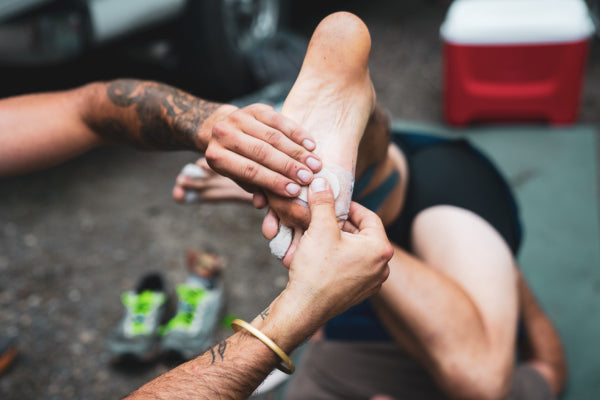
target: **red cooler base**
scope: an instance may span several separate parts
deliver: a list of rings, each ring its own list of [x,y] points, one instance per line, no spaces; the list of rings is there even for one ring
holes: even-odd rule
[[[461,126],[473,123],[492,122],[547,122],[554,125],[563,125],[575,123],[578,113],[588,48],[588,40],[570,43],[525,45],[461,45],[444,43],[444,110],[446,122],[452,125]]]

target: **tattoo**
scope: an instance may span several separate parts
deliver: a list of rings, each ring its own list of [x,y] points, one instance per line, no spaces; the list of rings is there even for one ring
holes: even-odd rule
[[[270,310],[270,306],[267,307],[267,308],[262,311],[259,315],[263,321],[264,321],[269,314]]]
[[[105,137],[114,142],[122,142],[123,138],[127,137],[129,129],[121,122],[118,120],[108,118],[96,124],[94,128],[97,132],[99,132]]]
[[[223,340],[213,347],[210,348],[211,356],[212,358],[210,364],[214,364],[217,358],[216,355],[217,353],[220,357],[222,362],[223,360],[224,362],[224,357],[227,346],[227,341]],[[216,349],[216,354],[215,351],[215,347]]]
[[[221,361],[224,361],[224,354],[227,346],[227,342],[224,340],[218,344],[218,350],[217,348],[218,353],[221,358]]]
[[[115,119],[108,119],[97,124],[98,131],[112,140],[117,139],[135,142],[142,147],[167,150],[174,149],[197,149],[196,140],[202,124],[221,104],[208,102],[170,86],[153,82],[146,82],[135,80],[123,79],[111,82],[107,89],[107,95],[112,103],[118,107],[123,108],[134,106],[139,123],[137,129],[127,128],[124,123],[118,129],[106,130],[102,128],[116,125]]]
[[[210,350],[212,359],[211,360],[210,364],[214,364],[215,360],[215,353],[213,348],[211,346]]]

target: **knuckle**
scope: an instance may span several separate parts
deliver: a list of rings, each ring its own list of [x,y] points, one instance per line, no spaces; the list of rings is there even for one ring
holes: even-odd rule
[[[281,142],[281,138],[279,132],[275,130],[271,129],[270,129],[265,132],[265,141],[274,147],[278,147],[279,146]]]
[[[231,123],[235,125],[236,125],[240,122],[243,113],[239,110],[236,110],[236,111],[228,115],[227,120]]]
[[[289,132],[289,138],[295,141],[299,141],[302,137],[302,131],[300,127],[294,124],[290,127]]]
[[[296,147],[291,151],[290,156],[293,158],[297,160],[301,160],[303,159],[305,154],[307,153],[305,149],[300,147]]]
[[[293,161],[288,159],[283,162],[282,166],[283,170],[284,171],[291,176],[292,174],[293,176],[295,172],[301,168]]]
[[[220,155],[218,150],[217,147],[209,144],[205,152],[205,158],[209,165],[218,165],[220,161]]]
[[[392,257],[394,252],[394,250],[390,243],[389,242],[382,246],[382,248],[380,251],[380,261],[383,263],[387,264]]]
[[[326,205],[330,205],[330,207],[333,203],[333,197],[329,192],[325,191],[326,192],[320,192],[316,194],[314,194],[311,200],[312,203],[316,206]]]
[[[249,106],[250,107],[252,111],[260,113],[266,113],[270,112],[274,110],[273,107],[270,106],[266,104],[258,103],[256,103]]]
[[[241,174],[242,178],[246,181],[253,181],[256,177],[258,174],[258,167],[254,164],[246,164],[242,169]]]
[[[212,137],[217,140],[221,141],[227,136],[228,132],[228,127],[227,123],[221,121],[217,123],[213,126],[212,133]]]
[[[253,156],[253,158],[257,160],[261,160],[261,161],[265,159],[267,155],[267,151],[265,145],[261,143],[257,143],[252,145],[250,149],[251,153]]]
[[[393,246],[386,240],[387,241],[382,241],[381,248],[379,253],[380,253],[381,260],[386,263],[392,258],[394,251]]]

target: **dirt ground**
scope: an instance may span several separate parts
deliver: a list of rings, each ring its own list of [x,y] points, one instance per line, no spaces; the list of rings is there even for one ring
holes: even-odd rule
[[[122,397],[170,367],[162,361],[125,369],[112,366],[104,346],[107,335],[121,315],[120,295],[148,271],[162,271],[172,286],[184,279],[184,251],[190,247],[221,254],[226,260],[227,314],[251,319],[278,294],[287,282],[286,271],[269,253],[267,242],[259,232],[263,212],[242,204],[176,205],[170,196],[174,178],[185,163],[195,161],[198,155],[186,152],[159,154],[120,148],[96,150],[63,165],[41,172],[0,181],[0,334],[18,336],[20,354],[14,366],[0,378],[0,399],[105,399]],[[441,123],[441,44],[438,32],[448,4],[442,1],[396,1],[351,2],[354,11],[365,20],[371,31],[373,42],[371,70],[379,100],[388,108],[393,118],[414,121]],[[593,47],[588,66],[580,122],[587,124],[600,124],[600,53]],[[300,25],[307,33],[315,26],[315,15],[310,15]],[[217,334],[218,338],[228,335],[231,331],[223,328]]]

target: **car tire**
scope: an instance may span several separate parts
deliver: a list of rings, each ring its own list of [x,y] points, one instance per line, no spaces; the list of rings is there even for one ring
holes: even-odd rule
[[[177,41],[182,71],[193,87],[187,89],[202,97],[220,101],[226,101],[257,89],[259,85],[253,74],[250,55],[266,40],[273,38],[287,24],[288,0],[188,0],[187,7],[181,26],[181,33]]]

